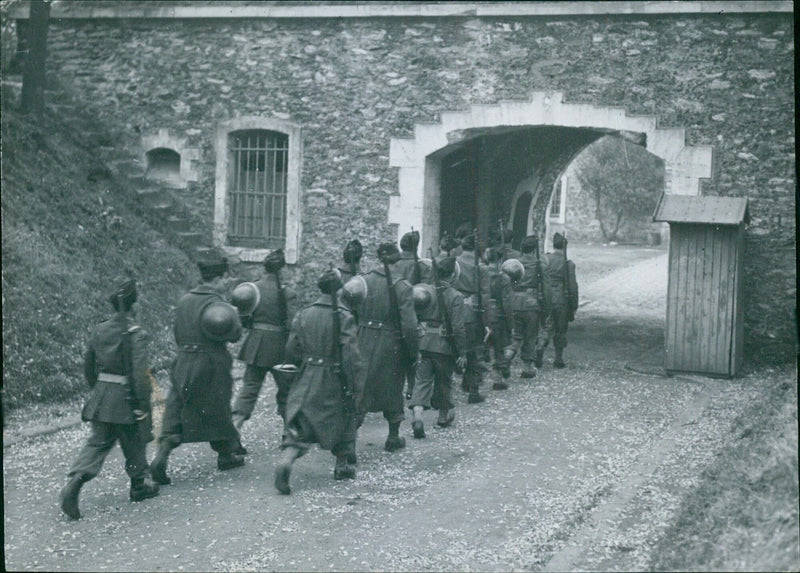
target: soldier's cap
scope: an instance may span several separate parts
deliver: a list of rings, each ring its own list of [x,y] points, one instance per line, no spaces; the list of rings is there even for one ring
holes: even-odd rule
[[[437,261],[437,273],[440,278],[445,279],[449,277],[455,273],[456,267],[456,256],[446,256],[441,259]]]
[[[283,249],[279,248],[269,253],[264,259],[263,262],[264,268],[269,272],[274,272],[282,268],[286,265],[285,255]]]
[[[441,238],[439,247],[441,251],[450,252],[458,246],[458,242],[452,237],[448,235],[445,235]]]
[[[332,295],[336,293],[342,286],[342,279],[341,272],[337,269],[331,269],[324,272],[319,278],[317,282],[318,287],[322,293]]]
[[[218,255],[206,255],[197,262],[198,268],[200,272],[201,276],[204,281],[210,281],[217,277],[222,276],[227,272],[229,268],[227,259]]]
[[[563,234],[556,232],[553,237],[553,248],[558,249],[562,249],[568,243],[566,238]]]
[[[380,261],[387,260],[388,263],[393,264],[399,260],[399,250],[396,244],[392,242],[387,242],[380,244],[377,250],[377,255]]]
[[[119,311],[120,302],[123,307],[129,308],[137,299],[137,291],[135,279],[129,275],[120,275],[114,279],[113,283],[114,291],[109,295],[109,300],[114,307]]]
[[[461,246],[463,250],[469,251],[473,251],[475,248],[475,233],[471,233],[461,238]]]
[[[344,262],[350,264],[354,264],[359,262],[363,254],[363,247],[361,243],[358,239],[353,239],[346,244],[343,254]]]
[[[419,244],[420,236],[419,231],[413,231],[404,234],[400,241],[400,247],[403,251],[410,252],[414,252],[417,248]]]
[[[499,261],[502,257],[502,250],[493,247],[486,250],[485,254],[487,261],[491,262],[495,262]]]
[[[537,248],[538,244],[538,237],[535,235],[528,235],[523,240],[520,246],[520,250],[524,253],[528,253],[532,252]]]

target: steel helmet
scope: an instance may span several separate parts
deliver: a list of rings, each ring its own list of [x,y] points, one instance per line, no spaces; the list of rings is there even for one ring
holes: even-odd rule
[[[431,304],[435,296],[435,290],[431,285],[424,283],[420,283],[412,286],[412,292],[415,310],[420,312],[428,308]]]
[[[261,293],[257,285],[251,282],[244,282],[235,287],[231,294],[231,304],[237,308],[240,316],[248,316],[254,312],[261,300]]]
[[[234,306],[222,301],[217,301],[209,303],[202,309],[200,319],[200,328],[204,335],[215,341],[228,341],[236,330],[239,323],[238,311]]]
[[[361,275],[355,275],[346,282],[342,288],[342,299],[352,308],[357,307],[366,299],[368,292],[367,283]]]
[[[517,282],[521,280],[524,276],[525,270],[523,265],[518,259],[510,258],[502,263],[500,270],[506,274],[512,281]]]

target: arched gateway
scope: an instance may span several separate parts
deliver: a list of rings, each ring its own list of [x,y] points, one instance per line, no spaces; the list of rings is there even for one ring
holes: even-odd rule
[[[614,134],[639,144],[665,162],[665,192],[670,194],[699,195],[701,179],[712,177],[712,146],[686,146],[684,128],[659,128],[655,117],[630,117],[623,109],[581,104],[564,103],[561,92],[534,92],[530,101],[506,101],[491,105],[474,105],[467,111],[442,113],[440,124],[416,124],[414,139],[391,139],[390,164],[399,168],[399,194],[390,197],[388,220],[398,226],[398,238],[413,227],[421,232],[423,253],[437,245],[442,231],[451,230],[467,219],[476,223],[484,239],[500,218],[511,223],[518,237],[526,233],[532,222],[542,218],[554,184],[572,160],[587,146],[602,136]]]

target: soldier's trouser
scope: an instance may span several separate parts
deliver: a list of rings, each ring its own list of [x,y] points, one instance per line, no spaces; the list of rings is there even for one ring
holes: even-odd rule
[[[293,447],[299,450],[299,457],[306,454],[312,445],[319,441],[312,425],[302,411],[286,424],[284,434],[282,439],[281,448]],[[346,456],[350,463],[356,463],[355,436],[356,436],[355,419],[350,417],[340,440],[331,449],[331,453],[337,457]]]
[[[136,424],[117,424],[91,421],[91,433],[88,439],[71,468],[68,475],[71,477],[75,475],[84,475],[87,481],[98,475],[108,454],[118,439],[125,458],[125,469],[131,480],[144,479],[148,474],[148,464],[146,458],[146,443],[140,439]]]
[[[421,351],[413,393],[408,407],[420,406],[426,409],[453,409],[456,405],[451,401],[452,376],[456,360],[453,356],[425,351]]]
[[[504,317],[496,320],[492,324],[492,332],[491,343],[494,350],[494,362],[493,366],[495,370],[505,371],[508,367],[508,361],[504,355],[504,350],[511,343],[507,320]]]
[[[158,439],[159,448],[168,448],[167,453],[171,450],[179,446],[182,442],[182,435],[181,412],[183,407],[183,401],[180,395],[172,388],[168,394],[165,403],[165,410],[163,418],[161,433]],[[211,448],[216,452],[222,454],[228,454],[234,451],[239,445],[239,439],[233,439],[229,440],[219,440],[209,441]]]
[[[567,345],[567,332],[569,320],[568,319],[568,311],[566,305],[553,305],[550,312],[550,328],[554,346],[556,350],[563,350]]]
[[[525,362],[532,362],[535,358],[535,353],[538,348],[540,350],[547,346],[547,332],[544,326],[544,314],[539,310],[534,309],[530,310],[518,310],[513,312],[513,332],[514,346],[520,354],[521,360]]]
[[[477,392],[482,382],[482,372],[479,361],[479,354],[482,350],[483,344],[483,324],[479,322],[465,322],[467,352],[466,353],[466,365],[464,369],[463,380],[463,385],[470,393]]]
[[[242,387],[233,404],[232,413],[241,416],[246,420],[250,418],[257,402],[266,375],[270,372],[277,388],[276,399],[279,415],[283,415],[289,390],[289,381],[279,373],[271,371],[271,367],[264,367],[248,364],[243,375]]]

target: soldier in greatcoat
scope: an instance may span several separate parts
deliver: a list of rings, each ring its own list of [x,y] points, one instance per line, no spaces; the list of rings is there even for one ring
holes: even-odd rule
[[[523,363],[522,378],[533,378],[542,364],[542,352],[547,343],[547,333],[545,327],[546,310],[543,305],[544,297],[542,292],[543,270],[544,263],[538,259],[538,239],[536,235],[531,235],[522,240],[520,261],[525,269],[523,278],[513,286],[513,350],[510,354],[510,358],[519,354]]]
[[[243,424],[252,414],[266,375],[270,373],[275,381],[277,389],[276,398],[278,415],[284,416],[289,381],[284,373],[273,369],[273,366],[284,362],[284,353],[289,330],[295,309],[296,293],[281,283],[280,271],[286,264],[283,249],[276,249],[266,256],[263,262],[265,272],[259,280],[254,283],[260,293],[259,302],[252,314],[242,318],[243,325],[250,330],[237,358],[247,364],[243,377],[242,386],[234,402],[232,410],[234,427],[240,431]]]
[[[289,363],[299,366],[299,370],[290,386],[287,403],[285,430],[282,445],[283,455],[275,474],[275,486],[283,494],[290,494],[289,478],[294,461],[306,453],[312,443],[318,443],[320,448],[331,451],[337,458],[333,477],[338,480],[355,478],[357,460],[355,447],[357,426],[355,407],[363,391],[362,365],[358,345],[358,332],[352,315],[345,307],[337,305],[338,320],[335,321],[333,303],[342,284],[339,270],[331,270],[323,274],[317,282],[322,294],[313,304],[299,312],[293,321],[285,352]],[[334,347],[335,322],[338,322],[339,353]]]
[[[378,249],[379,260],[386,262],[363,276],[367,289],[367,296],[357,307],[360,351],[365,361],[365,371],[364,394],[360,412],[382,412],[389,425],[389,433],[384,446],[387,451],[394,451],[405,447],[405,439],[399,436],[399,428],[404,416],[403,387],[408,363],[415,364],[418,354],[417,321],[413,303],[412,286],[400,276],[396,264],[400,257],[399,250],[395,243],[382,243]],[[394,295],[390,295],[388,282],[389,278]],[[385,266],[390,269],[387,277]],[[392,304],[392,299],[396,299],[396,306]],[[399,313],[399,330],[397,325]]]
[[[162,485],[172,483],[166,473],[168,457],[172,449],[183,443],[207,442],[218,455],[217,466],[219,470],[227,470],[244,465],[244,458],[235,452],[239,444],[239,434],[232,422],[231,403],[233,384],[231,372],[232,358],[225,343],[238,341],[243,333],[237,309],[223,300],[222,293],[227,281],[228,261],[221,257],[209,257],[198,262],[202,283],[180,298],[175,311],[174,332],[178,353],[172,367],[171,378],[172,385],[167,395],[158,452],[151,465],[152,477]]]
[[[420,358],[416,373],[417,378],[409,404],[413,414],[412,428],[414,437],[420,439],[426,437],[422,415],[424,410],[434,408],[438,410],[437,426],[446,427],[453,423],[455,415],[455,405],[451,396],[453,371],[457,364],[463,368],[466,364],[466,335],[464,325],[465,309],[461,293],[450,286],[456,267],[456,257],[448,256],[440,260],[436,266],[440,288],[427,284],[421,284],[414,287],[414,296],[419,319],[420,337]],[[452,330],[448,333],[448,318]]]
[[[116,312],[113,317],[99,324],[91,335],[84,359],[84,375],[91,389],[89,398],[82,411],[82,419],[91,423],[91,434],[69,472],[69,480],[60,493],[60,506],[63,512],[72,519],[80,519],[78,499],[81,486],[99,474],[105,459],[118,440],[125,457],[125,469],[131,480],[129,496],[131,501],[140,501],[158,495],[159,487],[151,480],[146,455],[146,443],[152,439],[151,400],[151,386],[145,334],[133,320],[132,306],[137,299],[136,283],[131,277],[120,277],[115,282],[115,289],[109,299]]]
[[[553,252],[546,255],[543,264],[545,295],[555,352],[554,368],[564,368],[563,353],[564,349],[567,345],[567,331],[569,322],[573,320],[578,306],[579,296],[575,264],[566,257],[567,239],[560,233],[556,233],[553,238]]]
[[[490,307],[492,320],[491,325],[491,345],[494,356],[493,368],[496,378],[492,389],[499,390],[504,390],[508,388],[508,381],[510,377],[510,365],[506,355],[506,350],[511,344],[513,296],[513,284],[511,278],[500,269],[503,255],[502,250],[497,248],[490,248],[486,253],[490,286]]]
[[[461,242],[462,253],[457,256],[457,262],[460,268],[460,273],[452,286],[462,293],[467,310],[464,317],[467,341],[467,362],[463,372],[462,389],[469,393],[468,403],[479,403],[484,401],[484,397],[478,392],[482,382],[482,371],[479,358],[483,353],[485,338],[490,335],[491,313],[489,307],[490,292],[487,268],[479,261],[480,284],[478,281],[475,260],[476,239],[474,233],[464,237]],[[478,294],[479,288],[481,293],[481,303],[484,308],[480,307]]]

